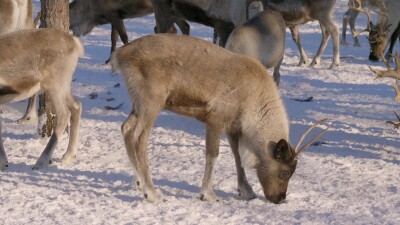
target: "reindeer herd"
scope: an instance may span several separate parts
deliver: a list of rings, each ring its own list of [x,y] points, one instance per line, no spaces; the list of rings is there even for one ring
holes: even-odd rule
[[[255,169],[266,199],[274,203],[280,203],[285,200],[289,180],[295,171],[299,154],[327,131],[328,126],[300,148],[301,144],[308,133],[326,120],[318,121],[305,132],[294,148],[289,141],[289,123],[278,89],[280,78],[279,69],[284,58],[286,26],[290,31],[300,53],[300,67],[309,62],[300,42],[298,25],[317,20],[321,28],[322,42],[310,66],[318,65],[329,37],[332,37],[333,51],[332,69],[339,66],[339,33],[331,18],[336,0],[114,0],[73,0],[69,6],[71,31],[76,36],[88,34],[95,26],[108,23],[112,25],[111,38],[112,42],[110,62],[113,71],[121,73],[133,105],[131,113],[122,126],[122,134],[136,180],[135,184],[149,202],[156,202],[164,200],[162,193],[154,186],[150,174],[146,149],[149,135],[158,113],[164,109],[196,119],[204,123],[206,140],[205,148],[206,162],[200,195],[201,200],[216,201],[217,197],[212,189],[211,177],[219,151],[220,134],[226,133],[236,164],[239,195],[246,199],[254,199],[256,195],[247,180],[244,167]],[[82,108],[80,102],[72,95],[70,88],[72,77],[79,58],[84,55],[84,49],[78,38],[54,29],[34,29],[31,0],[0,0],[0,104],[17,101],[33,96],[40,91],[48,93],[57,116],[54,131],[47,145],[33,168],[42,169],[50,164],[53,152],[60,136],[70,122],[70,136],[67,150],[62,159],[65,163],[74,161],[77,153],[79,125]],[[400,34],[400,2],[396,0],[349,0],[349,10],[344,14],[341,44],[346,44],[345,32],[349,22],[355,46],[359,44],[354,26],[357,15],[362,12],[368,16],[367,29],[371,47],[370,60],[382,59],[387,64],[387,72],[370,69],[380,77],[396,78],[395,91],[400,94],[397,84],[400,74],[399,59],[396,53],[396,69],[392,70],[386,60],[391,60],[393,46]],[[151,14],[155,15],[156,26],[154,30],[158,34],[141,37],[128,44],[128,40],[123,20]],[[189,37],[190,27],[187,21],[199,23],[212,27],[219,39],[219,46],[200,39]],[[0,171],[9,166],[2,140],[0,122]],[[21,121],[36,120],[35,101],[31,100],[27,112]],[[373,24],[370,20],[371,10],[378,13],[377,23]],[[118,34],[125,45],[116,50]],[[175,23],[184,35],[160,33],[176,33]],[[390,41],[390,47],[385,59],[383,52]],[[274,68],[273,79],[265,68]]]

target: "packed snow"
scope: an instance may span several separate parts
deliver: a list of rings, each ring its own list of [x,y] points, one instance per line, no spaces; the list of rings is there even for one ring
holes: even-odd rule
[[[373,63],[368,60],[369,46],[365,38],[360,38],[362,47],[354,47],[350,44],[340,46],[341,64],[338,69],[328,70],[332,57],[332,43],[330,39],[322,57],[321,65],[314,67],[298,67],[299,54],[287,29],[285,57],[281,70],[280,91],[290,119],[290,140],[294,145],[300,136],[314,121],[324,118],[330,118],[330,131],[319,140],[320,145],[312,146],[302,154],[296,172],[290,180],[287,200],[281,205],[266,202],[254,171],[247,170],[249,180],[259,198],[249,201],[241,200],[236,191],[236,173],[233,159],[226,136],[222,136],[220,153],[213,178],[214,189],[219,198],[219,202],[203,202],[198,199],[205,164],[204,149],[204,126],[199,122],[165,111],[160,114],[150,137],[148,149],[151,172],[156,186],[161,189],[168,201],[155,204],[143,201],[141,192],[132,185],[133,175],[119,129],[132,108],[120,75],[111,73],[110,66],[103,64],[109,56],[110,44],[110,26],[106,25],[94,29],[90,35],[81,38],[86,50],[85,57],[80,59],[72,85],[73,92],[83,104],[83,109],[77,160],[70,164],[62,164],[60,160],[67,146],[68,136],[64,135],[55,152],[53,164],[49,168],[36,171],[31,169],[48,140],[38,137],[36,125],[18,125],[15,121],[23,115],[27,101],[2,105],[4,146],[8,155],[9,167],[0,173],[0,224],[400,224],[400,131],[387,124],[386,120],[397,120],[393,111],[399,111],[399,103],[394,102],[393,79],[375,80],[367,65],[383,69],[383,62]],[[321,37],[318,21],[300,26],[301,39],[307,54],[311,59],[317,50]],[[153,33],[154,19],[152,15],[141,18],[125,20],[130,40]],[[212,30],[204,26],[191,23],[192,36],[212,41]],[[342,17],[347,8],[347,0],[337,0],[334,16],[335,24],[341,29]],[[357,24],[358,31],[366,24],[366,17],[360,14]],[[312,102],[299,102],[292,99],[303,99],[314,96]],[[39,11],[40,1],[34,0],[34,11]],[[105,106],[115,107],[124,104],[116,110],[106,110]],[[347,39],[352,43],[349,33]]]

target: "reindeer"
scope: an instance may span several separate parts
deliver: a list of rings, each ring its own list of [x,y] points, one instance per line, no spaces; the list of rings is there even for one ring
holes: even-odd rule
[[[119,35],[124,44],[128,44],[128,36],[122,19],[142,17],[153,13],[153,8],[151,0],[74,0],[69,5],[70,28],[75,36],[81,36],[90,33],[95,26],[111,23],[111,54],[116,48],[116,43]],[[190,27],[186,21],[182,20],[178,20],[174,22],[179,26],[183,34],[189,35]],[[176,30],[172,24],[169,28],[169,32],[176,32]],[[105,62],[108,63],[109,59]]]
[[[397,51],[394,58],[395,59],[396,67],[395,69],[392,69],[385,59],[383,57],[383,62],[385,63],[387,70],[377,70],[373,69],[369,66],[368,66],[371,71],[376,75],[375,79],[387,78],[391,78],[395,79],[395,83],[391,84],[394,90],[396,95],[394,100],[397,102],[400,102],[400,90],[398,86],[398,81],[400,78],[400,64],[399,55]],[[395,126],[393,127],[397,130],[400,126],[400,117],[396,114],[398,113],[394,112],[398,120],[397,122],[389,121],[386,122]]]
[[[355,47],[359,47],[361,46],[358,39],[358,35],[356,31],[355,30],[355,22],[360,12],[366,7],[370,9],[377,9],[381,8],[383,3],[382,0],[349,0],[348,5],[349,7],[343,17],[342,34],[341,44],[347,45],[348,44],[346,40],[346,32],[347,24],[349,24]]]
[[[214,166],[219,153],[220,134],[226,132],[235,159],[238,178],[238,188],[240,195],[247,199],[255,198],[255,194],[246,178],[244,167],[255,168],[266,198],[273,203],[281,203],[285,198],[289,180],[296,168],[298,155],[322,134],[324,130],[299,150],[300,144],[309,130],[305,133],[295,148],[291,147],[288,136],[289,130],[286,112],[275,84],[263,66],[254,58],[233,53],[203,40],[182,35],[158,34],[139,38],[115,51],[111,57],[112,70],[121,72],[131,98],[133,107],[132,112],[122,126],[122,133],[127,151],[137,180],[137,184],[144,194],[145,199],[151,202],[157,202],[163,199],[162,193],[154,187],[149,170],[146,149],[149,134],[158,113],[163,109],[194,118],[205,123],[206,148],[205,152],[206,158],[205,172],[202,183],[200,200],[216,201],[217,197],[212,189],[211,178]]]
[[[334,68],[340,65],[339,52],[339,37],[338,28],[333,24],[332,15],[336,0],[312,0],[314,1],[306,0],[246,0],[246,6],[255,1],[262,1],[264,9],[268,8],[272,10],[277,11],[282,15],[286,23],[286,26],[290,29],[293,39],[297,46],[301,56],[298,66],[303,66],[308,62],[308,58],[301,44],[297,26],[311,21],[318,20],[321,28],[322,38],[320,46],[313,60],[310,65],[313,66],[320,64],[320,58],[330,36],[332,36],[333,50],[333,61],[330,68]]]
[[[277,85],[279,85],[280,78],[280,74],[279,70],[284,56],[285,40],[286,33],[285,28],[285,22],[280,13],[267,9],[258,14],[254,17],[232,31],[228,39],[225,47],[226,49],[236,53],[252,56],[260,60],[260,61],[266,68],[270,68],[274,67],[273,77]]]
[[[62,161],[67,163],[72,161],[76,158],[78,133],[81,111],[81,103],[71,94],[70,87],[71,81],[79,56],[83,56],[83,47],[77,37],[72,37],[66,33],[53,29],[41,29],[35,30],[31,29],[0,35],[0,104],[17,101],[30,97],[34,94],[41,90],[45,91],[49,95],[55,112],[57,116],[55,128],[53,133],[47,145],[33,168],[38,169],[46,167],[51,163],[51,157],[62,132],[64,132],[70,119],[70,135],[68,147],[66,152],[63,156]],[[0,140],[0,171],[9,165],[8,163],[2,140]]]
[[[394,0],[383,0],[385,12],[378,14],[377,24],[375,25],[370,21],[369,28],[370,32],[369,33],[368,38],[370,45],[370,49],[369,60],[376,61],[380,58],[392,61],[393,57],[392,53],[395,42],[399,36],[400,22],[400,1]],[[390,45],[389,49],[384,57],[383,54],[389,42],[390,39]]]
[[[220,37],[219,45],[223,48],[230,34],[236,26],[243,24],[246,20],[246,4],[244,0],[210,0],[206,1],[188,0],[152,0],[157,28],[158,28],[157,33],[164,33],[168,32],[168,29],[176,20],[181,19],[187,20],[205,25],[214,28],[214,40],[216,43],[216,36]],[[251,8],[253,12],[261,11],[261,5],[256,5]]]
[[[25,29],[32,29],[35,27],[34,23],[32,19],[32,0],[0,0],[0,35],[8,33]],[[37,121],[36,104],[35,97],[29,98],[27,109],[23,117],[17,120],[18,123],[25,124],[35,123]]]
[[[11,32],[26,29],[33,29],[32,10],[32,0],[0,0],[0,34],[10,33]]]

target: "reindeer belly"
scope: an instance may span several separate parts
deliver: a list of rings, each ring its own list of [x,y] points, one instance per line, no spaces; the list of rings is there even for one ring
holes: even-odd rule
[[[39,83],[32,83],[25,86],[13,86],[5,84],[5,85],[0,82],[0,104],[3,104],[11,102],[15,102],[23,100],[32,96],[39,91],[40,91],[41,88]]]

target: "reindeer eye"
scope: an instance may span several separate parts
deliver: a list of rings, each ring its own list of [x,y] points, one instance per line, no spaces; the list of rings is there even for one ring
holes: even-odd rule
[[[291,176],[291,175],[290,171],[286,170],[285,171],[281,171],[280,175],[278,176],[282,179],[285,180],[289,180]]]

